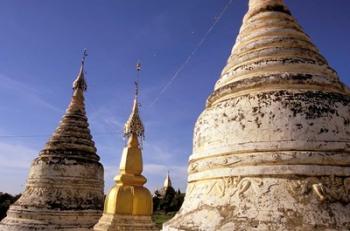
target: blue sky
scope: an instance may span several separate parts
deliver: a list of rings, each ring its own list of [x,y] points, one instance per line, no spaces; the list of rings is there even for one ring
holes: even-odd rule
[[[113,0],[59,0],[0,0],[0,191],[18,193],[23,190],[31,161],[36,157],[56,127],[70,100],[72,82],[78,72],[82,49],[87,47],[89,55],[86,64],[88,91],[86,95],[86,104],[91,130],[98,149],[98,153],[105,167],[106,191],[113,184],[112,178],[118,171],[123,143],[121,129],[131,110],[136,60],[141,59],[143,66],[141,77],[141,113],[146,129],[146,139],[144,147],[144,174],[148,179],[147,187],[151,190],[161,186],[167,170],[170,170],[174,186],[185,190],[187,161],[192,149],[192,133],[194,124],[224,65],[234,42],[248,4],[246,0],[234,0],[200,48],[170,87],[162,94],[154,105],[149,106],[159,95],[161,90],[187,58],[200,41],[228,0]],[[344,0],[286,0],[294,15],[330,63],[338,72],[342,80],[349,85],[350,79],[349,61],[350,47],[349,13],[350,1]]]

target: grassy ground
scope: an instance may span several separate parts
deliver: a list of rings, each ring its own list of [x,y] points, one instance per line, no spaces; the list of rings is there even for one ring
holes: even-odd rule
[[[170,212],[166,214],[162,212],[155,212],[152,217],[153,221],[156,223],[157,227],[161,229],[162,228],[162,224],[167,221],[171,219],[176,213],[177,212]]]

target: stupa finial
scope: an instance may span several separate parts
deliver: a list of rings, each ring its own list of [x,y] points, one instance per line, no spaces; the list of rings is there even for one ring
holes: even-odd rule
[[[138,61],[136,65],[137,77],[136,76],[135,87],[135,98],[137,98],[139,94],[139,74],[141,70],[141,66],[142,68],[140,61]]]
[[[76,79],[73,83],[73,90],[75,91],[79,89],[83,91],[85,91],[87,90],[87,86],[86,81],[84,75],[84,68],[86,57],[88,56],[87,51],[87,49],[84,49],[83,52],[81,63],[81,65],[79,73]]]
[[[129,138],[130,136],[135,135],[142,140],[144,139],[145,135],[144,127],[141,119],[139,113],[139,102],[138,104],[139,89],[138,76],[135,82],[135,93],[133,105],[133,108],[128,120],[125,124],[123,134],[125,138]],[[138,75],[141,70],[141,65],[139,61],[136,66],[136,68]]]

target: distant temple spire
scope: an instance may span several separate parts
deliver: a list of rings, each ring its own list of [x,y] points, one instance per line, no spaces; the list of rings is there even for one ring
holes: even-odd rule
[[[172,187],[172,183],[170,177],[169,171],[168,170],[167,174],[166,178],[165,178],[163,186],[165,187],[163,188],[167,188]]]

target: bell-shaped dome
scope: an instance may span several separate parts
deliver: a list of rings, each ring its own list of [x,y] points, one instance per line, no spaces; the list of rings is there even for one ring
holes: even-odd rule
[[[206,107],[196,122],[193,140],[193,154],[189,157],[188,184],[185,201],[179,213],[164,226],[164,230],[194,229],[199,230],[321,230],[350,228],[350,198],[348,194],[350,178],[349,140],[350,136],[350,96],[348,88],[341,83],[336,73],[304,32],[282,0],[249,0],[249,9],[245,17],[235,44],[213,92],[208,98]]]

